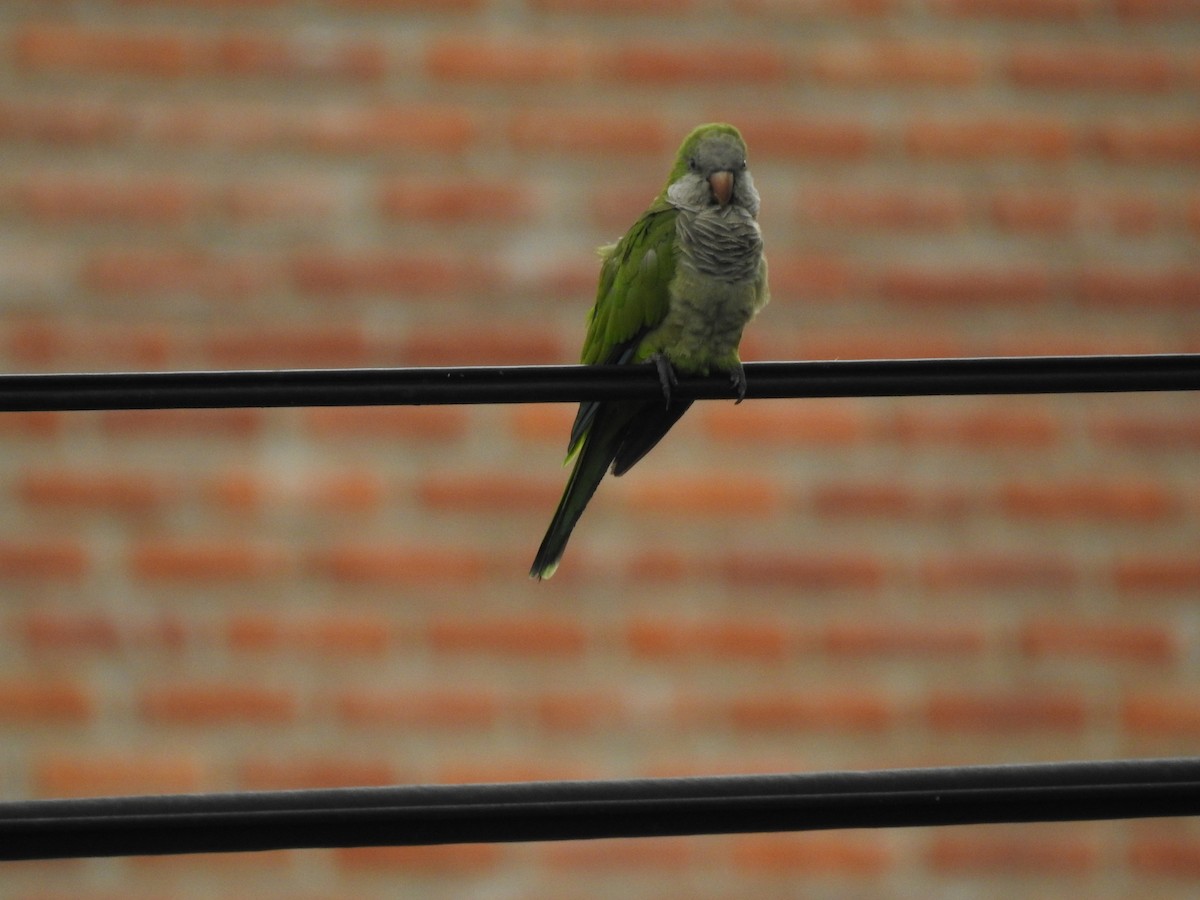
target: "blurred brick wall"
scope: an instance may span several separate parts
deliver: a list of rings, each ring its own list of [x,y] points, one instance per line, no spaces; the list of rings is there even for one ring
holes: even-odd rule
[[[559,466],[572,410],[563,406],[0,415],[0,791],[5,798],[419,782],[825,769],[1195,753],[1199,744],[1200,406],[1192,395],[1133,396],[701,403],[631,476],[603,484],[554,582],[535,585],[524,574],[566,476]],[[746,337],[747,359],[1200,350],[1200,4],[1192,0],[313,0],[303,5],[266,0],[14,0],[0,7],[0,356],[7,371],[573,362],[597,271],[592,247],[624,230],[659,187],[679,138],[698,121],[723,118],[743,127],[761,194],[775,299]],[[1200,873],[1200,831],[1185,821],[882,832],[22,864],[0,870],[4,898],[286,896],[784,897],[806,892],[884,896],[1192,896]]]

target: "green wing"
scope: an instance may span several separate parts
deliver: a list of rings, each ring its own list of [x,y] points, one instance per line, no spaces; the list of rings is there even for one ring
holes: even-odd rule
[[[581,354],[583,364],[626,363],[634,359],[641,337],[664,320],[667,314],[669,286],[675,270],[675,232],[676,210],[659,199],[618,242],[601,248],[602,263],[596,302],[587,315],[587,332]],[[567,461],[575,455],[593,423],[598,407],[597,402],[586,402],[580,406],[569,437]]]
[[[616,362],[630,343],[661,322],[667,314],[669,285],[675,270],[675,236],[676,210],[665,203],[656,202],[616,244],[600,248],[603,259],[595,305],[588,314],[588,328],[581,355],[583,364]]]

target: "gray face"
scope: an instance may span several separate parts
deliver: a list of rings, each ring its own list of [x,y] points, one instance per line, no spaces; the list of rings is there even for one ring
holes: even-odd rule
[[[743,146],[731,135],[717,134],[700,141],[688,163],[688,171],[669,187],[667,194],[670,202],[678,208],[696,212],[709,208],[725,210],[731,208],[746,210],[751,217],[756,217],[759,207],[759,198],[748,170]],[[729,191],[726,204],[719,195],[723,184]],[[728,178],[721,173],[730,173]]]
[[[689,163],[689,169],[705,178],[710,177],[714,172],[725,171],[736,173],[746,169],[746,162],[744,150],[732,135],[718,134],[706,138],[699,143]]]

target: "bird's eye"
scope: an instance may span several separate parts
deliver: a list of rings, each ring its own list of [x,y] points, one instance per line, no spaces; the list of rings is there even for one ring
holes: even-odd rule
[[[695,158],[693,157],[688,159],[688,166],[690,170],[694,172],[698,170],[698,164]]]
[[[745,170],[747,167],[747,162],[745,158],[740,160],[738,167],[739,170]]]

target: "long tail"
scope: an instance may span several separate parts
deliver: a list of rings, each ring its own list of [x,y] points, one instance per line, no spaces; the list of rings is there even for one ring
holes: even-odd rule
[[[622,440],[622,432],[628,419],[625,410],[603,403],[597,412],[577,458],[575,465],[531,567],[530,576],[538,581],[550,578],[557,568],[571,534],[598,485],[614,460]]]
[[[622,475],[652,449],[691,405],[690,401],[672,401],[665,409],[660,402],[637,404],[602,403],[596,408],[574,468],[531,568],[530,576],[538,580],[548,579],[554,574],[573,530],[601,480],[611,466],[614,475]]]

